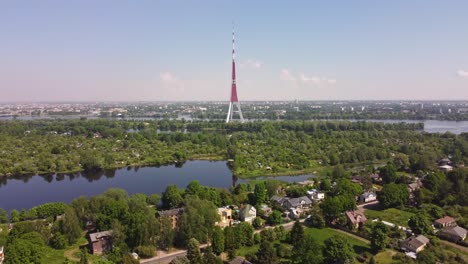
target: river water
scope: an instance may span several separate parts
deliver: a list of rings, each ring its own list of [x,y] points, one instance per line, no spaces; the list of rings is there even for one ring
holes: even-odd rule
[[[156,193],[161,194],[168,185],[174,184],[183,189],[193,180],[198,180],[201,185],[220,188],[228,188],[239,183],[248,181],[233,176],[225,161],[188,161],[181,168],[172,165],[157,167],[125,168],[100,172],[101,173],[88,174],[80,173],[60,175],[38,175],[11,177],[0,179],[0,207],[8,211],[15,209],[28,209],[47,202],[69,202],[75,198],[84,195],[88,197],[102,193],[110,188],[120,188],[125,190],[130,194],[138,193],[151,194]],[[262,177],[261,179],[272,178],[288,182],[304,181],[313,175]]]

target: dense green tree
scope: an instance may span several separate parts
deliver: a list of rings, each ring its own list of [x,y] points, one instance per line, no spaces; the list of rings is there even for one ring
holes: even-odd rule
[[[331,188],[331,180],[329,179],[324,179],[320,181],[320,189],[324,191],[329,191]]]
[[[440,172],[434,172],[436,173],[431,173],[424,178],[424,187],[437,194],[442,186],[446,181],[447,180],[446,175]]]
[[[254,190],[254,199],[255,205],[259,205],[267,201],[268,197],[267,196],[267,191],[264,182],[260,182],[256,184]]]
[[[306,220],[306,224],[312,227],[319,228],[324,228],[326,223],[325,224],[325,220],[321,214],[317,213],[312,213]]]
[[[416,214],[412,216],[411,216],[408,222],[408,224],[412,231],[417,234],[432,234],[432,230],[431,223],[425,214]]]
[[[260,247],[256,254],[257,261],[258,263],[267,264],[275,264],[279,263],[279,259],[278,258],[275,250],[270,241],[262,240],[261,244],[260,242]]]
[[[323,263],[322,249],[320,245],[314,238],[311,234],[305,234],[301,239],[301,240],[297,242],[297,246],[294,246],[292,250],[292,263],[297,264],[312,264]]]
[[[209,245],[206,249],[205,247],[205,251],[203,255],[203,264],[220,264],[224,263],[220,259],[215,256],[211,247]]]
[[[225,245],[225,250],[229,252],[229,250],[234,250],[239,248],[240,246],[240,244],[237,238],[234,227],[227,227],[224,229]]]
[[[289,197],[295,198],[299,197],[304,196],[307,194],[307,189],[304,187],[296,185],[293,185],[286,189],[286,195]]]
[[[30,233],[25,233],[13,238],[8,238],[12,240],[6,245],[5,252],[5,264],[35,263],[42,263],[46,248],[43,239],[39,233],[35,232],[28,232]]]
[[[371,249],[376,253],[386,248],[386,247],[388,243],[387,231],[388,231],[386,226],[382,223],[381,222],[377,222],[377,223],[373,225],[370,236],[371,245]]]
[[[183,204],[183,200],[181,192],[177,187],[176,185],[168,185],[163,193],[161,198],[163,207],[167,209],[177,208],[181,206]]]
[[[267,197],[270,197],[277,194],[277,192],[281,184],[280,181],[276,180],[266,180],[265,182],[265,186],[267,190]]]
[[[200,199],[195,196],[187,196],[185,200],[186,209],[181,218],[180,223],[179,231],[177,234],[176,244],[180,246],[185,246],[189,239],[192,238],[198,239],[197,240],[202,243],[206,243],[211,236],[215,222],[219,221],[219,216],[217,213],[217,208],[212,202]]]
[[[185,194],[190,195],[200,196],[203,190],[203,186],[196,180],[192,180],[187,186],[185,190]]]
[[[20,213],[15,209],[13,209],[10,213],[11,217],[11,221],[12,223],[16,223],[16,222],[20,221]]]
[[[302,224],[297,220],[296,220],[291,230],[290,235],[290,243],[295,247],[297,247],[302,241],[304,237],[304,230]]]
[[[396,181],[397,177],[397,171],[394,164],[393,163],[389,163],[384,167],[379,168],[380,175],[385,183],[393,183]]]
[[[173,245],[175,237],[175,232],[172,227],[172,221],[170,218],[166,217],[161,217],[160,219],[159,217],[160,223],[160,227],[158,243],[160,249],[167,250]]]
[[[282,223],[282,213],[280,211],[274,210],[273,211],[269,217],[268,218],[267,223],[271,225],[277,225]]]
[[[68,242],[65,236],[58,232],[54,234],[50,241],[51,246],[56,249],[65,249],[68,244]]]
[[[356,201],[353,196],[340,195],[338,196],[326,196],[325,200],[320,204],[322,210],[326,221],[331,223],[344,213],[345,211],[354,210],[356,206]]]
[[[261,219],[263,218],[257,217],[253,220],[252,225],[252,226],[256,229],[262,228],[264,225],[264,220]]]
[[[326,263],[346,263],[353,262],[353,251],[352,247],[347,239],[341,236],[335,235],[325,240],[324,243],[325,245],[323,251],[323,255]]]
[[[409,192],[405,184],[398,184],[390,183],[392,184],[387,184],[383,186],[382,190],[378,196],[380,203],[386,208],[397,207],[406,205],[409,201]]]
[[[253,244],[253,239],[254,231],[253,226],[246,222],[242,222],[234,226],[234,232],[236,236],[236,240],[240,246],[252,246]]]
[[[196,239],[192,238],[193,239],[190,239],[187,245],[187,257],[191,264],[203,264],[203,262],[200,250],[200,245],[198,241]]]
[[[6,211],[4,209],[0,208],[0,223],[8,223],[9,221],[8,215]]]
[[[351,180],[347,179],[340,179],[337,183],[337,184],[333,191],[335,195],[339,195],[356,196],[361,195],[363,191],[361,186],[358,184],[354,184]]]
[[[150,206],[151,205],[157,206],[159,203],[161,199],[161,196],[158,194],[152,194],[147,197],[147,202]]]
[[[223,251],[224,253],[225,243],[224,234],[223,230],[219,227],[215,227],[213,233],[211,241],[212,250],[216,255],[220,255]]]
[[[72,245],[73,244],[82,236],[82,231],[80,222],[73,208],[69,207],[65,210],[63,217],[62,224],[61,232],[65,237],[67,240],[68,244]]]

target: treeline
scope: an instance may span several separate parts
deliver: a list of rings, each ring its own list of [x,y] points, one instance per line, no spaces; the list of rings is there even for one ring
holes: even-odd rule
[[[392,124],[357,122],[305,122],[299,121],[277,122],[253,122],[241,123],[172,121],[166,120],[144,122],[140,121],[98,120],[40,120],[38,121],[5,121],[0,126],[0,176],[5,175],[91,171],[129,166],[156,166],[172,163],[182,163],[188,159],[198,159],[202,158],[217,159],[234,158],[236,163],[242,163],[244,154],[256,152],[256,146],[261,147],[265,141],[277,140],[274,145],[281,147],[280,152],[287,150],[289,143],[300,144],[299,149],[291,154],[289,163],[296,164],[295,168],[307,168],[312,158],[317,158],[317,155],[309,157],[301,153],[308,150],[307,142],[341,134],[345,136],[355,133],[367,133],[366,137],[372,137],[379,132],[394,131],[409,131],[422,129],[422,124]],[[342,158],[341,163],[370,160],[376,155],[380,159],[388,157],[388,153],[375,154],[377,145],[372,149],[364,153],[364,157],[352,158]],[[243,145],[251,147],[247,152],[236,152],[236,142],[238,138],[250,140]],[[244,172],[235,170],[239,175],[259,174],[247,166]],[[283,161],[283,165],[274,166],[275,170],[287,166],[285,157],[277,157],[277,163]],[[252,164],[259,162],[254,155],[246,157]],[[284,141],[289,137],[292,141],[288,142]],[[361,151],[355,154],[362,157]],[[284,137],[288,132],[290,136]]]
[[[154,130],[163,132],[167,131],[176,132],[183,132],[185,129],[189,132],[196,132],[209,131],[214,132],[219,131],[236,132],[240,131],[251,132],[260,132],[266,127],[272,127],[279,130],[300,131],[307,133],[318,131],[381,130],[421,130],[425,127],[423,123],[395,123],[389,124],[374,122],[326,121],[289,121],[273,122],[257,121],[241,123],[237,122],[229,123],[218,121],[196,121],[174,120],[147,120],[143,121],[125,120],[108,120],[104,119],[86,120],[41,120],[23,121],[19,120],[5,121],[0,121],[0,134],[15,136],[36,135],[46,135],[53,134],[69,136],[82,136],[93,137],[97,133],[104,138],[109,137],[119,138],[128,134],[146,130],[150,131]]]

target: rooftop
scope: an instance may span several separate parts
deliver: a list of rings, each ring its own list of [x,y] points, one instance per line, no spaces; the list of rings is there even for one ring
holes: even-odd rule
[[[168,210],[162,211],[160,211],[158,212],[159,216],[173,216],[180,215],[186,210],[183,208],[177,208]]]
[[[436,220],[435,222],[442,225],[449,223],[455,222],[455,219],[453,217],[447,216],[443,216],[445,217]]]
[[[94,233],[89,234],[90,240],[92,242],[96,242],[102,238],[103,237],[111,237],[112,235],[112,230],[109,230],[105,231]]]

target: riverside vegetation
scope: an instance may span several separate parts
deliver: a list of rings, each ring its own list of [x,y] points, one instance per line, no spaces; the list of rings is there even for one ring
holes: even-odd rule
[[[241,177],[247,177],[265,175],[277,175],[300,174],[316,172],[323,175],[341,172],[343,168],[367,166],[377,164],[385,164],[391,157],[396,156],[404,166],[410,166],[413,171],[424,169],[446,153],[451,153],[455,162],[464,162],[461,153],[465,153],[468,144],[467,135],[439,134],[430,134],[421,132],[422,124],[389,124],[362,122],[332,121],[295,121],[232,123],[197,121],[192,122],[163,120],[155,121],[91,120],[38,120],[36,121],[2,121],[0,127],[0,175],[87,171],[128,166],[156,166],[173,163],[182,163],[188,159],[227,159],[232,160],[231,166],[234,174]]]

